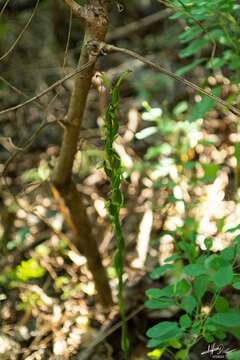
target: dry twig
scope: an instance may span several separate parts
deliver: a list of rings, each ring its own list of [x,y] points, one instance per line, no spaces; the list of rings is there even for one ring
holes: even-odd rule
[[[57,81],[46,89],[39,93],[35,96],[29,99],[24,102],[9,108],[0,111],[0,115],[3,115],[9,112],[18,110],[19,109],[39,99],[47,94],[52,90],[56,88],[71,78],[77,75],[92,65],[93,65],[94,61],[95,60],[91,60],[89,61],[78,69],[65,76],[65,77]]]
[[[221,98],[210,93],[194,83],[168,70],[159,65],[156,64],[137,53],[131,50],[124,48],[118,47],[113,45],[105,44],[107,45],[102,45],[102,51],[106,53],[112,53],[119,52],[130,56],[142,62],[150,67],[155,70],[176,80],[198,92],[202,94],[207,96],[218,103],[225,107],[234,114],[239,116],[240,114],[240,109],[232,105],[225,101]]]
[[[21,39],[28,28],[34,17],[36,13],[40,0],[37,0],[34,8],[32,13],[24,27],[20,33],[17,38],[11,46],[5,53],[5,54],[0,57],[0,61],[2,61],[7,57],[10,55],[10,54],[14,49],[17,45],[18,43]]]

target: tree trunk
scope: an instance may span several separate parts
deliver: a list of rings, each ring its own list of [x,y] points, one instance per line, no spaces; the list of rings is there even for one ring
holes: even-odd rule
[[[104,41],[107,29],[108,18],[107,15],[107,0],[89,0],[87,5],[83,7],[71,0],[65,0],[66,4],[71,7],[73,14],[79,17],[85,21],[85,34],[79,62],[79,67],[87,63],[93,58],[93,63],[76,77],[67,115],[62,144],[60,150],[60,154],[53,172],[52,181],[63,199],[69,211],[70,216],[76,230],[76,237],[75,244],[82,253],[86,256],[89,269],[92,274],[99,299],[102,305],[106,307],[110,306],[112,303],[111,291],[105,270],[102,264],[96,240],[93,235],[90,221],[81,195],[78,191],[72,179],[72,169],[74,160],[77,150],[80,128],[86,104],[87,97],[91,84],[96,57],[94,59],[89,46],[92,42],[97,43]]]

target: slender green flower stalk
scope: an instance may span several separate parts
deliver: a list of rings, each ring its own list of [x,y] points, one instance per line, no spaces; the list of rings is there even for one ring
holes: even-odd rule
[[[119,214],[124,202],[124,198],[120,188],[123,177],[123,169],[119,155],[116,152],[113,147],[114,142],[118,136],[118,130],[119,128],[117,116],[117,110],[119,102],[119,95],[120,85],[129,72],[127,71],[118,78],[114,86],[109,83],[107,79],[103,79],[105,85],[109,90],[111,97],[110,102],[106,108],[104,116],[104,138],[105,144],[104,165],[104,169],[111,185],[111,195],[106,204],[114,232],[117,244],[117,249],[114,258],[114,264],[118,279],[119,310],[122,322],[122,326],[121,347],[127,359],[129,349],[129,343],[127,333],[126,317],[125,313],[124,290],[123,276],[124,270],[124,257],[125,243],[121,228]]]

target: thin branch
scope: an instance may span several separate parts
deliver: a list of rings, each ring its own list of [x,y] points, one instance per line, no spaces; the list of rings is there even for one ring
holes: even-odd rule
[[[1,81],[6,85],[12,90],[19,95],[23,96],[23,97],[27,98],[27,96],[24,92],[13,85],[7,80],[1,76],[0,77],[0,81]]]
[[[103,53],[110,53],[119,52],[130,56],[142,62],[150,67],[155,70],[176,80],[198,92],[209,97],[210,98],[225,107],[234,114],[240,116],[240,109],[230,104],[219,97],[214,95],[192,82],[166,69],[161,66],[156,64],[135,52],[128,49],[117,47],[112,45],[106,44],[106,45],[102,47]]]
[[[107,41],[115,41],[122,38],[126,37],[136,32],[141,31],[163,20],[171,14],[173,12],[169,9],[165,9],[137,20],[126,25],[120,27],[115,30],[108,36],[107,37]]]
[[[119,329],[121,326],[121,321],[120,321],[114,325],[109,329],[103,329],[100,333],[92,342],[88,348],[74,358],[74,360],[85,360],[89,359],[89,358],[97,345],[98,345],[102,342],[109,336]],[[126,317],[126,321],[128,321],[134,317],[139,313],[144,310],[145,305],[140,305],[140,306]]]
[[[17,110],[39,99],[44,96],[52,90],[56,88],[71,78],[75,76],[89,67],[95,62],[95,60],[91,60],[89,61],[78,69],[65,76],[65,77],[57,81],[51,85],[51,86],[39,93],[35,96],[29,99],[24,102],[9,108],[0,111],[0,115],[3,115],[9,112]]]
[[[62,67],[62,73],[64,74],[65,67],[67,62],[67,60],[69,49],[70,42],[71,38],[72,28],[72,23],[73,13],[72,8],[70,8],[69,21],[68,31],[67,35],[67,39],[65,48],[64,53],[64,57]]]
[[[19,12],[32,9],[35,6],[36,0],[20,0],[22,1],[16,0],[12,0],[11,2],[7,0],[6,0],[8,3],[8,5],[6,9],[6,12],[10,12],[15,14],[18,12]],[[2,3],[5,1],[1,0],[0,3],[1,6],[2,4],[5,8],[5,4],[3,5]],[[40,2],[42,1],[44,0],[40,0]]]
[[[9,157],[4,166],[2,174],[2,177],[5,177],[7,172],[7,170],[10,164],[19,154],[24,152],[29,149],[29,148],[33,143],[42,130],[47,126],[53,124],[53,122],[48,122],[44,120],[42,122],[36,130],[32,135],[29,140],[25,143],[23,147],[20,148],[16,148],[16,149],[10,157]]]
[[[46,218],[30,205],[26,205],[26,204],[22,205],[16,195],[12,193],[7,182],[5,177],[4,176],[0,177],[2,178],[3,183],[6,187],[6,189],[16,205],[22,210],[26,213],[30,214],[35,216],[53,232],[59,239],[63,239],[68,245],[70,249],[79,254],[80,254],[78,249],[61,230],[56,229],[47,218]],[[33,247],[29,244],[30,248],[23,248],[24,252],[31,249]],[[0,260],[0,269],[2,264]]]
[[[5,54],[0,57],[0,61],[2,61],[7,57],[10,55],[10,54],[14,49],[17,45],[28,28],[32,20],[36,13],[40,0],[37,0],[36,3],[36,4],[32,12],[32,13],[24,27],[20,33],[17,38],[11,46],[5,53]]]
[[[4,12],[10,1],[11,0],[6,0],[4,4],[1,9],[0,14],[0,18],[2,16]]]
[[[71,36],[72,24],[72,9],[70,9],[69,22],[69,24],[67,38],[64,54],[63,62],[61,67],[60,70],[61,75],[61,79],[63,78],[67,61],[68,54],[70,41]],[[56,100],[58,97],[60,93],[60,89],[58,89],[57,88],[56,93],[53,97],[48,103],[46,107],[46,113],[48,112],[50,108]],[[59,124],[62,125],[64,125],[60,122],[59,120]]]

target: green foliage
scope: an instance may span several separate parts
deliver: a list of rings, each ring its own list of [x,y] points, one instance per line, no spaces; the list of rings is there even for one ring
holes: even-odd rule
[[[182,335],[182,331],[181,329],[176,322],[163,321],[154,326],[147,331],[147,336],[151,338],[151,339],[148,343],[149,348],[150,347],[156,347],[156,346],[165,344],[170,341],[177,339]]]
[[[193,107],[189,116],[188,115],[188,120],[191,122],[204,118],[204,117],[208,112],[214,108],[215,104],[214,100],[210,99],[209,97],[205,95],[206,96],[202,96],[201,101],[197,102]],[[218,96],[220,95],[220,89],[221,88],[217,87],[212,90],[213,95]]]
[[[240,314],[239,310],[231,307],[229,301],[222,294],[227,285],[239,289],[239,280],[234,280],[238,274],[235,273],[234,267],[238,254],[238,240],[235,240],[234,245],[229,247],[218,253],[211,253],[208,248],[203,256],[187,257],[189,263],[179,268],[179,258],[183,258],[187,247],[183,246],[176,249],[171,264],[162,265],[162,274],[159,266],[156,270],[160,275],[164,274],[167,270],[171,269],[172,279],[172,284],[161,288],[147,289],[146,294],[149,299],[145,304],[149,309],[161,309],[168,306],[176,306],[183,310],[185,313],[181,315],[178,322],[174,321],[166,322],[162,321],[147,331],[147,335],[150,339],[147,346],[159,349],[167,349],[172,347],[171,340],[179,340],[182,345],[181,353],[176,353],[176,358],[187,359],[190,348],[202,337],[208,342],[212,342],[217,339],[223,339],[228,332],[240,339]],[[174,278],[174,268],[179,272]],[[187,240],[182,240],[182,244],[188,244]],[[208,298],[203,296],[208,291]],[[171,267],[166,267],[166,265],[171,265]],[[178,269],[182,269],[180,273]]]
[[[159,356],[172,347],[172,340],[180,341],[182,348],[175,353],[177,359],[187,359],[190,348],[202,337],[208,342],[212,342],[216,339],[224,339],[228,333],[238,338],[240,334],[238,323],[238,312],[230,304],[223,294],[227,286],[237,290],[240,288],[239,278],[235,272],[234,266],[239,252],[239,235],[231,246],[218,253],[211,252],[213,242],[211,238],[206,238],[204,242],[206,249],[205,253],[200,256],[196,241],[198,225],[195,220],[189,217],[185,219],[184,225],[169,233],[174,237],[173,241],[175,250],[172,256],[165,260],[164,264],[155,268],[150,274],[151,279],[161,279],[165,277],[170,284],[164,287],[150,289],[145,292],[148,298],[144,305],[149,309],[159,310],[176,306],[184,312],[180,317],[178,322],[173,322],[175,338],[165,323],[161,322],[148,330],[147,334],[150,339],[147,345],[160,352],[153,352],[153,356]],[[169,194],[176,185],[171,179],[169,172],[170,166],[178,166],[178,176],[188,176],[189,189],[199,183],[211,183],[216,179],[220,166],[214,163],[200,163],[204,174],[202,178],[196,179],[194,171],[196,165],[195,161],[189,161],[187,155],[191,148],[191,137],[199,128],[199,122],[187,122],[183,120],[187,106],[178,105],[173,111],[173,115],[169,116],[146,103],[144,105],[146,110],[143,116],[145,121],[150,121],[155,124],[148,134],[145,128],[137,134],[143,135],[145,139],[153,135],[162,143],[148,148],[145,157],[146,170],[154,170],[159,179],[158,188],[166,188]],[[239,231],[239,226],[227,230],[230,234]],[[199,117],[204,115],[210,108],[203,108],[199,113]],[[219,225],[221,231],[224,225],[224,218]],[[179,201],[172,193],[172,201]],[[222,324],[220,320],[222,314],[224,320]],[[137,135],[137,139],[143,137]],[[237,154],[237,147],[234,152]]]
[[[240,357],[240,351],[235,351],[231,352],[228,352],[227,355],[227,359],[230,360],[238,360]]]
[[[240,5],[236,2],[232,0],[218,0],[210,1],[204,0],[200,1],[196,0],[169,0],[165,2],[174,10],[174,15],[170,16],[173,19],[179,18],[187,23],[184,30],[179,37],[179,40],[184,46],[179,55],[183,58],[195,56],[198,58],[194,61],[195,66],[190,67],[186,70],[191,70],[200,63],[204,63],[207,69],[215,70],[227,68],[231,71],[234,71],[234,78],[238,79],[239,73],[235,71],[240,68],[239,41],[239,37],[240,33],[238,21],[240,12]],[[210,47],[211,54],[208,59],[203,57],[199,59],[199,53],[201,57],[201,51]]]
[[[20,296],[21,300],[17,307],[18,310],[27,310],[31,309],[36,308],[42,305],[43,303],[39,294],[35,292],[30,290],[25,290],[27,291],[23,291]]]
[[[19,280],[23,281],[27,281],[31,279],[37,278],[41,278],[45,273],[45,269],[41,267],[41,266],[37,260],[33,258],[30,259],[26,261],[22,261],[20,265],[17,266],[16,271],[16,275]]]
[[[174,266],[170,264],[166,264],[160,267],[156,267],[152,273],[150,275],[152,279],[157,279],[164,275],[167,271],[172,269],[173,267]]]
[[[118,136],[118,129],[119,127],[117,117],[117,109],[119,101],[119,97],[120,85],[129,72],[127,71],[120,76],[113,87],[111,85],[105,77],[103,80],[111,95],[111,100],[105,111],[104,120],[104,130],[105,134],[104,138],[105,144],[104,167],[105,172],[110,182],[111,188],[111,198],[106,204],[117,242],[117,249],[114,258],[114,263],[118,279],[119,299],[119,306],[122,323],[122,335],[121,346],[126,356],[127,355],[129,348],[126,323],[125,312],[123,275],[125,242],[122,234],[119,213],[124,201],[122,192],[120,188],[123,177],[123,169],[121,165],[121,161],[119,156],[113,147],[114,142]]]

